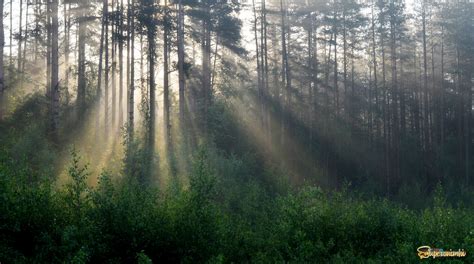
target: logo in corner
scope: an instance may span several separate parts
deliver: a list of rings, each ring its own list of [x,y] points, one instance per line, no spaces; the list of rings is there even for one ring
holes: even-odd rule
[[[421,259],[425,259],[431,257],[434,259],[436,258],[440,258],[453,257],[460,258],[465,257],[467,253],[464,249],[452,250],[445,250],[441,248],[432,248],[429,246],[419,246],[417,250],[419,258]]]

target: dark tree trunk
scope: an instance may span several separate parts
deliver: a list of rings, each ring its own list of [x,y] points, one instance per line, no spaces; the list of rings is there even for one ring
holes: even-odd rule
[[[84,116],[86,104],[86,75],[85,77],[86,59],[85,49],[86,43],[86,32],[87,28],[86,21],[86,14],[87,16],[86,9],[88,4],[88,0],[84,0],[81,4],[81,11],[79,19],[78,54],[78,79],[77,98],[77,102],[78,118],[82,119]]]
[[[128,95],[129,93],[128,104],[128,121],[129,135],[130,139],[133,139],[134,129],[134,100],[135,84],[134,86],[135,78],[135,58],[134,54],[135,44],[135,31],[134,4],[135,4],[134,0],[131,0],[131,9],[129,15],[129,36],[131,44],[130,48],[130,75],[129,90]]]
[[[57,134],[59,126],[59,98],[60,94],[59,85],[59,46],[58,42],[59,34],[58,9],[58,0],[51,0],[51,15],[52,21],[51,28],[52,38],[51,69],[51,122],[52,120],[51,126],[54,137],[57,138]]]
[[[178,40],[178,65],[179,99],[180,128],[183,132],[184,130],[185,106],[186,102],[185,97],[185,88],[186,82],[184,68],[185,59],[184,40],[184,12],[182,2],[182,0],[179,0],[178,13],[178,30],[177,34]]]
[[[4,7],[4,0],[0,0],[0,120],[4,119],[3,118],[5,105],[4,98],[5,81],[4,80],[5,75],[4,72],[4,56],[3,54],[5,42],[4,31],[3,15]]]

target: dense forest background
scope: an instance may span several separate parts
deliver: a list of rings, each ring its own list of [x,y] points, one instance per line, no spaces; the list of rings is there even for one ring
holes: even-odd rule
[[[0,135],[0,262],[71,262],[75,263],[118,262],[249,262],[412,263],[419,260],[415,250],[422,244],[448,249],[465,249],[469,255],[462,261],[473,261],[470,252],[474,252],[474,144],[473,135],[474,20],[472,1],[304,0],[0,0]]]

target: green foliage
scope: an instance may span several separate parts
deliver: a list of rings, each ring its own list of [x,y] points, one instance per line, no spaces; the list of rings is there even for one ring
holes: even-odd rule
[[[129,132],[124,132],[124,141],[123,143],[126,150],[123,162],[123,172],[128,179],[133,179],[143,183],[150,177],[150,161],[149,154],[150,149],[142,144],[143,141],[135,138],[130,138]]]
[[[152,260],[142,251],[138,253],[137,254],[137,263],[140,264],[151,264],[152,262]]]
[[[215,183],[216,179],[215,175],[208,158],[208,154],[206,148],[201,148],[197,153],[193,168],[193,173],[190,179],[190,188],[195,199],[201,202],[206,202],[210,200],[215,194]]]
[[[77,152],[71,151],[72,160],[69,170],[71,181],[65,191],[57,190],[49,183],[32,184],[19,172],[13,172],[7,163],[0,163],[0,238],[0,259],[8,263],[50,262],[87,263],[143,263],[162,262],[203,263],[255,262],[382,263],[417,263],[416,248],[422,245],[451,249],[463,248],[468,252],[474,252],[474,213],[472,209],[451,207],[440,185],[433,199],[433,206],[420,211],[413,211],[385,200],[375,199],[364,200],[350,195],[347,191],[329,194],[319,188],[310,186],[276,195],[251,177],[242,177],[253,167],[252,162],[232,156],[226,158],[211,149],[202,147],[195,156],[189,188],[178,193],[166,193],[124,178],[117,180],[106,171],[101,174],[98,186],[92,189],[86,187],[87,167],[82,166]],[[465,260],[473,261],[469,253]]]
[[[82,209],[82,204],[84,200],[84,195],[87,195],[88,188],[86,180],[89,175],[87,169],[87,165],[83,166],[80,165],[80,158],[77,153],[76,149],[72,149],[71,152],[72,159],[71,164],[68,170],[69,175],[73,181],[67,185],[66,189],[67,191],[68,201],[71,207],[75,212],[79,213]]]

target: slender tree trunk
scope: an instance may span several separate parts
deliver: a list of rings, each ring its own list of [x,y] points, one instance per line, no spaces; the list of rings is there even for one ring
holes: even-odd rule
[[[315,126],[316,126],[316,115],[318,104],[317,98],[319,94],[318,95],[319,80],[318,76],[319,72],[318,51],[318,38],[317,40],[318,33],[317,35],[318,26],[313,23],[315,23],[314,18],[312,18],[313,38],[314,47],[313,50],[313,71],[314,73],[312,74],[314,79],[313,82],[312,94],[311,103],[311,111],[312,115],[311,122],[312,133],[314,134]]]
[[[105,62],[104,69],[105,67],[104,86],[104,124],[105,136],[108,136],[109,120],[109,70],[110,72],[109,63],[109,17],[108,4],[108,0],[104,0],[103,4],[105,20],[104,22],[105,36],[104,50],[105,52]]]
[[[102,89],[101,91],[102,79],[103,65],[103,61],[105,34],[106,28],[105,23],[106,17],[105,19],[106,14],[105,13],[106,9],[105,5],[107,4],[104,0],[103,2],[102,16],[101,23],[101,32],[99,48],[99,62],[98,69],[97,88],[97,92],[96,97],[98,109],[99,111],[100,109],[101,97]],[[96,134],[99,135],[100,133],[98,132],[100,127],[100,115],[98,110],[98,112],[95,117],[96,119]]]
[[[313,117],[314,113],[313,110],[314,90],[314,72],[313,65],[314,67],[313,56],[313,20],[311,14],[307,14],[307,18],[309,21],[309,25],[307,31],[308,59],[307,65],[309,73],[308,90],[308,106],[309,110],[308,112],[307,121],[309,125],[308,138],[308,142],[310,150],[312,153],[313,130]]]
[[[368,129],[368,141],[371,146],[373,145],[374,139],[374,110],[373,98],[374,96],[373,81],[372,77],[373,73],[373,65],[369,64],[369,71],[368,92],[368,105],[367,109]]]
[[[145,90],[145,85],[146,87],[145,80],[145,76],[146,76],[144,72],[144,56],[140,56],[140,86],[141,90]],[[140,34],[140,51],[142,55],[144,51],[143,37],[143,34]]]
[[[416,59],[417,58],[416,45],[414,47],[414,59],[413,63],[414,73],[414,78],[415,82],[414,89],[414,99],[413,106],[414,124],[414,128],[417,141],[418,142],[416,143],[421,142],[420,117],[420,110],[419,106],[420,96],[418,81],[417,82],[418,76],[417,70],[418,66],[418,63]]]
[[[81,119],[84,117],[85,110],[86,96],[86,78],[85,74],[86,62],[85,48],[86,44],[86,32],[87,28],[86,23],[86,8],[88,4],[88,0],[84,0],[84,2],[82,2],[79,20],[78,53],[78,79],[77,98],[77,102],[78,118]]]
[[[118,1],[116,0],[112,0],[111,9],[112,14],[114,14],[113,18],[114,18],[111,25],[112,39],[112,48],[111,52],[112,62],[111,68],[112,74],[111,79],[112,83],[111,90],[112,95],[111,104],[111,125],[112,129],[115,129],[116,117],[116,106],[117,102],[116,97],[117,97],[116,84],[116,68],[117,34],[117,23],[115,13],[116,8],[115,7],[115,1]]]
[[[457,132],[458,158],[458,166],[462,176],[465,172],[465,166],[464,147],[464,132],[463,128],[464,122],[464,104],[462,83],[461,72],[461,58],[460,49],[457,43],[456,46],[456,88],[457,92],[456,119],[457,127],[456,132]]]
[[[406,98],[405,84],[404,79],[405,81],[405,75],[403,67],[404,67],[403,61],[400,57],[400,78],[399,87],[398,92],[399,90],[400,110],[400,133],[401,139],[405,139],[406,133]],[[401,47],[401,53],[403,49]]]
[[[350,111],[348,94],[347,83],[347,33],[346,16],[345,5],[343,4],[344,5],[342,17],[343,35],[342,33],[343,43],[343,74],[344,96],[344,111],[346,120],[352,122],[349,117]]]
[[[432,41],[431,46],[431,79],[432,83],[431,87],[432,91],[431,101],[432,115],[433,115],[432,122],[431,136],[430,137],[432,140],[432,144],[436,146],[437,145],[439,145],[439,137],[440,133],[439,120],[439,94],[438,90],[436,86],[435,65],[435,45],[434,41]],[[433,33],[432,31],[431,34]]]
[[[21,64],[21,72],[24,73],[25,73],[26,58],[27,45],[28,33],[28,25],[29,7],[29,3],[27,0],[26,4],[25,21],[25,27],[23,39],[23,49],[22,47],[23,52]],[[23,77],[20,81],[20,87],[22,87]]]
[[[215,35],[215,43],[212,61],[211,81],[210,82],[211,91],[214,91],[214,87],[216,74],[216,70],[217,62],[219,47],[219,37],[217,33]]]
[[[260,53],[257,23],[258,23],[257,18],[257,14],[256,9],[255,0],[252,0],[253,14],[254,21],[253,21],[255,45],[257,69],[257,89],[258,95],[257,100],[257,104],[259,107],[259,111],[258,115],[260,120],[260,124],[263,128],[264,124],[263,100],[262,89],[262,79],[261,68]]]
[[[203,22],[203,30],[202,53],[202,72],[203,104],[203,114],[204,130],[204,134],[207,135],[208,119],[208,109],[210,105],[212,96],[211,81],[211,30],[210,32],[211,27],[210,23],[211,23],[209,16],[210,16],[210,8],[208,4],[206,4],[205,11],[207,15]]]
[[[472,83],[474,68],[474,56],[472,53],[472,47],[467,49],[466,56],[464,57],[466,70],[464,72],[465,78],[464,76],[465,81],[464,82],[466,93],[465,97],[467,98],[466,103],[465,109],[466,114],[465,121],[465,154],[465,181],[467,186],[469,186],[471,178],[471,151],[473,146],[472,137],[472,127],[473,119],[472,121],[473,95],[473,83]],[[463,17],[467,18],[467,22],[464,22],[469,26],[467,31],[471,33],[470,43],[472,44],[473,36],[472,38],[473,28],[472,19],[474,12],[472,7],[472,3],[464,3],[465,6],[468,5],[470,6],[464,8],[464,12]]]
[[[130,89],[130,48],[131,22],[130,24],[131,16],[131,4],[130,0],[127,0],[127,5],[126,3],[127,9],[126,18],[124,17],[125,18],[127,22],[126,26],[127,30],[126,35],[126,74],[125,72],[126,80],[126,87],[125,85],[126,93],[126,114],[125,112],[126,118],[125,116],[126,128],[128,132],[129,130],[128,124],[129,118],[129,107],[130,93],[129,95]]]
[[[13,52],[12,54],[13,48],[13,0],[10,0],[10,12],[9,16],[10,20],[9,27],[10,27],[9,32],[10,30],[9,43],[9,67],[11,79],[13,76],[13,71],[14,67],[13,58]]]
[[[261,27],[261,44],[262,42],[261,49],[262,49],[261,56],[263,56],[262,63],[263,67],[262,72],[263,72],[264,86],[263,90],[264,94],[265,105],[267,106],[270,98],[269,83],[269,76],[268,53],[267,30],[267,17],[266,0],[262,0],[262,7],[261,14],[262,12]],[[272,136],[271,121],[271,115],[269,107],[265,107],[266,123],[267,139],[269,143],[270,149],[272,145],[271,140]]]
[[[375,101],[375,126],[377,138],[381,137],[380,136],[380,125],[379,114],[380,108],[379,97],[377,73],[378,70],[377,65],[376,46],[375,29],[375,25],[374,10],[373,5],[371,11],[372,33],[372,58],[373,68],[374,82],[373,86]]]
[[[286,31],[286,10],[283,4],[283,0],[280,0],[281,24],[282,62],[282,84],[285,88],[284,93],[283,100],[281,103],[281,138],[280,142],[283,147],[285,144],[285,139],[287,131],[287,117],[289,109],[288,110],[289,102],[289,96],[290,90],[289,92],[288,69],[288,56],[287,52]]]
[[[395,13],[395,7],[393,2],[390,3],[392,11],[390,18],[390,27],[391,43],[390,47],[391,51],[392,89],[392,104],[393,126],[392,147],[393,145],[393,160],[392,158],[393,166],[393,176],[394,180],[399,180],[399,171],[400,167],[399,156],[399,131],[400,129],[398,109],[398,102],[399,98],[397,72],[397,58],[396,29],[397,25],[395,20],[397,19]]]
[[[64,49],[64,72],[65,78],[64,76],[65,96],[65,102],[67,106],[69,103],[70,98],[69,91],[69,81],[70,67],[69,63],[70,43],[70,29],[71,25],[70,18],[70,14],[69,12],[70,8],[70,4],[69,3],[69,11],[68,9],[68,4],[64,2],[63,5],[64,11],[63,9],[64,15]]]
[[[4,119],[3,118],[4,112],[4,103],[5,105],[4,98],[4,91],[5,87],[4,76],[5,78],[4,69],[4,56],[3,54],[5,42],[4,33],[3,13],[4,9],[4,0],[0,0],[0,120]]]
[[[338,71],[337,50],[337,34],[338,34],[337,30],[337,26],[336,17],[337,17],[336,6],[334,6],[333,22],[334,42],[334,67],[333,86],[335,98],[335,109],[336,117],[339,117],[339,110],[340,112],[339,103],[339,97],[338,76]],[[333,4],[336,5],[336,3]]]
[[[129,135],[130,139],[133,139],[134,129],[134,97],[135,87],[134,83],[135,79],[135,55],[134,57],[135,51],[135,31],[134,4],[135,4],[134,0],[131,0],[131,9],[129,19],[130,29],[129,27],[130,33],[130,40],[131,44],[130,49],[131,56],[130,61],[130,80],[129,87],[128,114],[128,119]]]
[[[51,67],[51,106],[52,122],[51,126],[55,139],[57,136],[57,131],[59,127],[59,98],[60,94],[59,85],[59,40],[58,42],[59,34],[58,9],[58,0],[51,0],[51,18],[52,22],[51,27],[52,38]]]
[[[17,67],[18,71],[20,71],[22,67],[21,68],[22,57],[21,59],[22,51],[22,30],[23,24],[22,26],[23,18],[23,0],[19,0],[19,6],[20,4],[19,11],[19,25],[18,42],[18,46],[17,63]],[[49,14],[49,9],[48,12]]]
[[[150,32],[148,34],[148,53],[149,59],[148,57],[149,69],[149,113],[148,136],[148,145],[150,148],[152,155],[153,155],[155,143],[155,119],[156,115],[155,88],[155,38],[154,40],[155,34]],[[149,32],[153,29],[148,29]]]
[[[178,71],[179,93],[179,103],[180,123],[181,129],[184,133],[185,103],[186,105],[185,94],[185,88],[186,82],[184,68],[185,59],[184,40],[184,12],[182,2],[182,0],[179,0],[178,7],[178,25],[177,30],[178,30],[177,34],[178,40]]]
[[[34,5],[34,12],[35,22],[34,20],[35,25],[34,30],[35,30],[39,29],[40,25],[40,20],[41,10],[40,12],[41,6],[41,1],[39,0],[35,0]],[[36,37],[34,38],[33,51],[34,55],[33,62],[35,66],[35,68],[38,64],[39,56],[39,39],[40,38]],[[39,83],[38,83],[36,84],[35,85],[35,91],[39,91]]]
[[[385,19],[383,15],[382,15],[380,23],[380,39],[382,58],[382,79],[383,101],[383,123],[384,145],[384,153],[385,169],[386,185],[386,189],[387,195],[390,195],[391,190],[390,167],[390,135],[389,131],[390,123],[389,113],[388,108],[389,110],[389,104],[387,88],[386,83],[386,74],[385,51],[385,29],[384,27],[385,23]]]
[[[440,76],[441,76],[440,81],[440,109],[441,113],[440,120],[440,148],[443,154],[444,152],[445,130],[445,97],[444,76],[444,28],[442,25],[441,34],[441,55],[440,53],[441,59],[440,65],[441,69]]]
[[[354,49],[355,43],[354,36],[352,36],[351,39],[351,92],[348,104],[350,116],[350,122],[352,130],[353,131],[355,130],[356,124],[356,108],[355,99],[356,101],[355,84],[355,54]],[[372,128],[370,131],[371,135],[372,133]],[[372,122],[372,118],[371,121],[369,122]]]
[[[335,94],[335,104],[336,122],[340,115],[339,93],[338,80],[338,72],[337,49],[337,37],[338,33],[337,29],[337,18],[336,5],[336,1],[334,1],[333,27],[334,35],[334,66],[333,87]],[[334,164],[334,160],[331,153],[328,153],[328,167],[332,168],[334,172],[333,180],[333,184],[334,188],[338,189],[339,187],[339,178],[337,172],[337,170],[333,164]]]
[[[163,80],[163,101],[164,133],[164,137],[165,141],[164,142],[167,150],[170,151],[171,135],[170,110],[170,103],[169,80],[169,40],[168,35],[170,34],[169,25],[171,24],[170,19],[168,12],[169,12],[168,7],[168,2],[169,1],[165,0],[165,8],[163,36],[163,75],[164,73]]]
[[[119,127],[122,127],[123,123],[123,90],[124,90],[123,86],[124,82],[123,66],[123,53],[124,41],[123,37],[124,33],[123,27],[124,29],[124,5],[123,0],[120,1],[119,22],[119,27],[117,31],[119,38],[118,40],[119,50],[119,93],[118,108],[119,114],[118,121]]]
[[[426,3],[424,0],[423,4],[422,17],[422,30],[423,52],[423,67],[424,71],[423,76],[423,87],[424,95],[423,99],[424,103],[424,116],[423,120],[424,124],[424,147],[425,151],[428,151],[429,147],[429,114],[428,91],[428,83],[427,52],[426,29],[426,13],[425,9],[426,7]]]
[[[331,69],[332,44],[334,36],[334,32],[331,32],[329,41],[325,41],[325,48],[324,46],[325,54],[325,58],[326,62],[325,63],[326,67],[325,76],[325,96],[324,114],[323,135],[327,137],[329,133],[329,123],[331,110],[330,103],[330,92],[329,77]],[[323,160],[325,168],[325,176],[327,180],[327,186],[330,187],[331,185],[331,180],[329,177],[330,158],[329,147],[329,140],[327,140],[323,146]]]
[[[51,77],[50,79],[51,73],[51,51],[52,53],[51,46],[52,48],[51,41],[52,37],[51,26],[51,8],[50,3],[51,2],[47,1],[46,8],[46,74],[47,78],[46,79],[46,89],[47,89],[46,93],[47,97],[51,100]],[[20,70],[22,69],[18,68],[18,72],[22,71]]]

